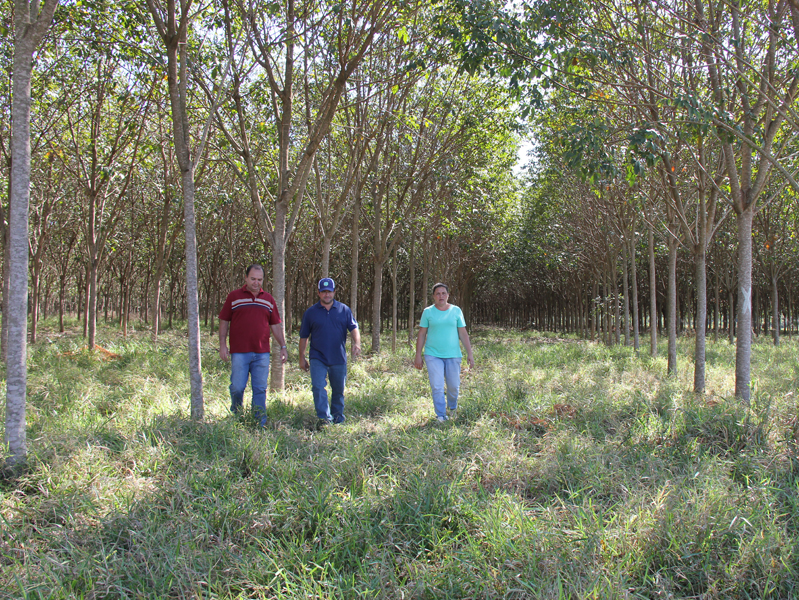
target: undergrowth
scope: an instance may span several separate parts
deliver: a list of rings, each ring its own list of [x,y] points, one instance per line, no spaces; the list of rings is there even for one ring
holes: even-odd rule
[[[575,339],[499,330],[473,330],[477,370],[464,373],[457,421],[436,424],[425,373],[413,370],[410,346],[352,363],[346,389],[346,424],[317,429],[308,376],[296,368],[296,339],[291,341],[285,393],[268,395],[269,428],[259,430],[248,417],[228,414],[228,366],[217,358],[213,337],[203,336],[205,421],[190,422],[185,338],[181,332],[164,334],[156,347],[143,330],[122,338],[115,329],[101,329],[98,341],[107,352],[88,352],[80,335],[48,335],[45,323],[40,341],[29,349],[28,464],[0,479],[0,595],[11,598],[784,598],[799,595],[799,472],[796,467],[798,342],[787,340],[778,348],[756,340],[753,352],[754,399],[748,408],[733,398],[735,348],[724,341],[709,345],[706,394],[692,394],[691,340],[680,340],[678,377],[667,380],[665,359]]]

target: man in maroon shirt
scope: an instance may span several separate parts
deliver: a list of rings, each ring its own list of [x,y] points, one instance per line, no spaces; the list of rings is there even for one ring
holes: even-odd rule
[[[220,358],[224,361],[231,360],[231,411],[237,413],[242,408],[244,391],[249,377],[251,382],[253,415],[263,427],[267,421],[265,401],[270,362],[270,334],[274,336],[280,346],[281,361],[286,364],[288,356],[279,313],[274,298],[263,290],[264,271],[262,265],[254,264],[247,267],[244,286],[231,292],[227,297],[219,316],[220,322],[219,332]],[[228,332],[230,336],[230,350],[227,344]]]

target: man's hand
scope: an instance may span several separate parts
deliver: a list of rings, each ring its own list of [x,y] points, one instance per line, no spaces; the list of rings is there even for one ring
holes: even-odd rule
[[[310,366],[308,362],[309,361],[306,361],[305,357],[301,355],[299,358],[299,365],[300,369],[308,373]]]
[[[226,345],[220,345],[219,352],[220,359],[226,362],[230,361],[230,354]]]
[[[361,345],[359,344],[352,344],[351,351],[352,357],[354,361],[357,358],[361,355]]]
[[[287,363],[288,359],[288,355],[287,348],[283,347],[280,352],[281,358],[281,360],[283,364]]]

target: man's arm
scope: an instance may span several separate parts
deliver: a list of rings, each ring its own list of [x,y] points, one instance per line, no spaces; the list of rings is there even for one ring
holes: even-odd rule
[[[288,354],[284,336],[283,337],[282,323],[278,323],[276,324],[270,325],[271,332],[280,346],[280,352],[282,363],[286,363],[288,359]]]
[[[458,333],[460,340],[467,352],[467,361],[470,368],[474,368],[475,364],[474,361],[473,352],[468,333],[465,327],[458,327]]]
[[[360,332],[358,328],[356,328],[351,331],[352,340],[351,341],[351,352],[353,361],[354,360],[361,355],[361,341]]]
[[[414,361],[414,367],[420,370],[423,368],[422,350],[425,344],[427,331],[428,327],[420,327],[419,332],[417,336],[416,351],[416,355]]]
[[[230,354],[227,345],[227,338],[230,325],[230,321],[220,319],[219,324],[219,329],[218,333],[219,337],[219,352],[220,358],[224,361],[228,361],[230,358]]]
[[[308,338],[300,338],[299,343],[299,347],[298,351],[299,357],[299,366],[301,370],[305,371],[309,371],[309,364],[305,358],[305,351],[307,346]]]

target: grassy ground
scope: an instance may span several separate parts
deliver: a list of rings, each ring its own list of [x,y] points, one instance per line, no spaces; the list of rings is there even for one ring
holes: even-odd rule
[[[426,373],[413,370],[411,349],[366,358],[352,365],[347,388],[347,424],[316,430],[308,376],[296,368],[296,345],[291,345],[286,394],[267,398],[271,427],[265,431],[227,413],[228,366],[217,360],[212,337],[204,337],[206,421],[198,425],[188,420],[188,386],[183,334],[166,335],[155,349],[144,332],[124,338],[111,329],[101,331],[99,343],[117,356],[87,353],[79,336],[46,334],[30,349],[28,422],[29,462],[26,470],[0,480],[0,597],[31,598],[786,598],[799,597],[799,463],[795,458],[799,343],[787,339],[779,349],[756,340],[753,358],[754,400],[749,411],[733,399],[735,348],[724,342],[708,345],[708,394],[692,395],[692,340],[681,340],[678,379],[665,379],[665,358],[636,357],[631,350],[525,332],[473,330],[477,370],[464,376],[458,421],[435,424]]]

